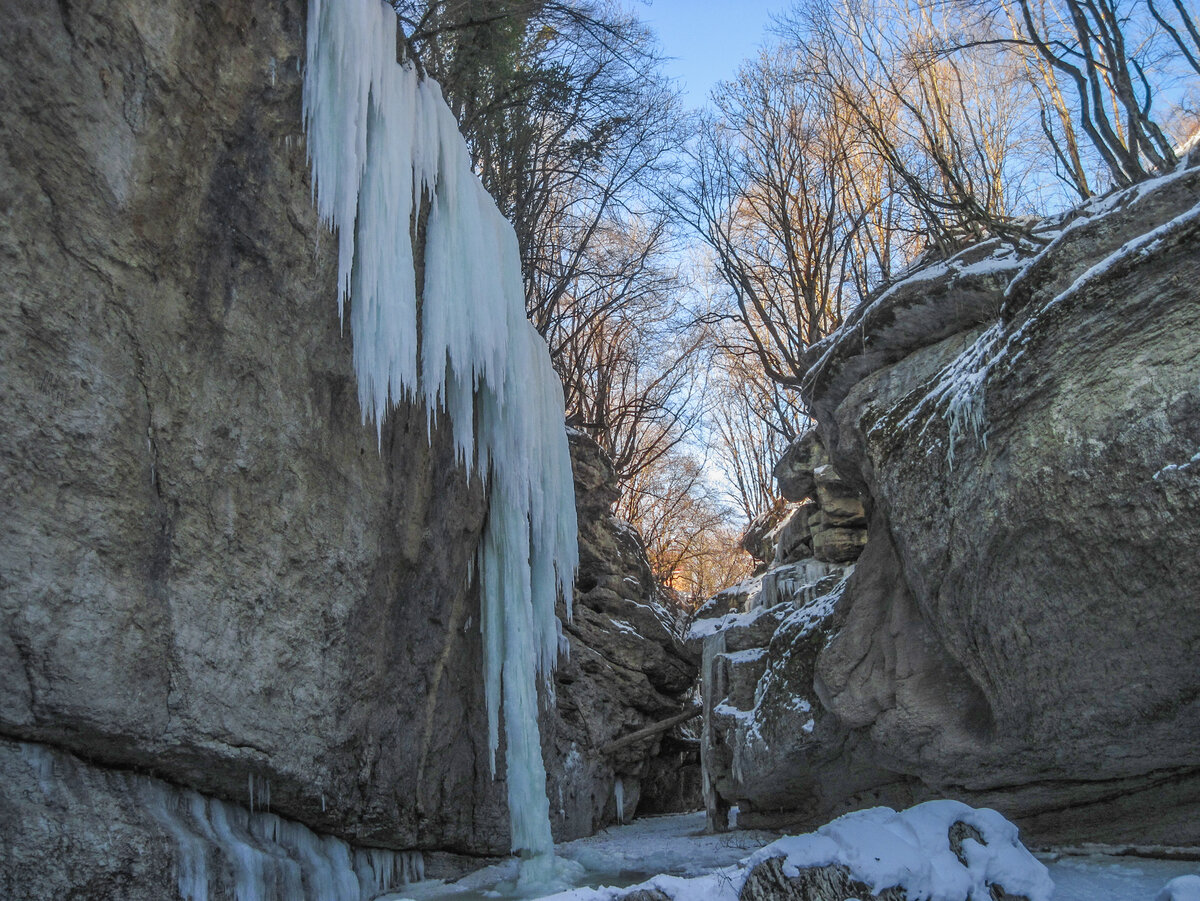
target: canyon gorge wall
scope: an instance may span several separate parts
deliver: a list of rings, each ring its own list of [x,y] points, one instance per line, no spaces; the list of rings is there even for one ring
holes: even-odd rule
[[[357,405],[349,338],[337,319],[337,240],[316,218],[301,120],[305,3],[194,4],[176,2],[64,3],[16,3],[0,36],[0,244],[7,300],[0,314],[0,478],[6,502],[0,540],[0,804],[2,895],[58,898],[77,885],[138,885],[142,854],[162,855],[131,898],[183,891],[183,848],[193,837],[217,847],[210,817],[238,818],[237,839],[279,859],[316,836],[340,843],[329,872],[364,871],[355,849],[477,855],[509,852],[504,784],[489,775],[477,588],[471,570],[488,511],[484,486],[457,464],[450,428],[418,406],[400,405],[378,436]],[[568,768],[567,760],[597,753],[578,728],[560,727],[549,698],[543,745],[558,803],[550,804],[557,835],[577,837],[613,819],[613,765]],[[624,637],[634,667],[647,645],[662,675],[629,703],[611,689],[593,745],[680,707],[689,665],[667,628],[650,639]],[[361,884],[397,882],[410,858],[383,856]],[[250,814],[282,817],[292,850],[258,834],[281,828]],[[584,670],[589,639],[570,638]],[[146,799],[169,806],[167,819],[146,808]],[[214,873],[229,861],[209,848]],[[627,777],[644,762],[625,760]]]
[[[713,647],[716,717],[711,717],[718,802],[740,804],[740,821],[812,826],[846,809],[948,796],[999,809],[1037,842],[1093,841],[1172,845],[1200,844],[1200,591],[1200,369],[1200,170],[1194,157],[1172,174],[1084,206],[1061,220],[1038,225],[1032,242],[1016,248],[993,241],[917,268],[809,351],[805,394],[817,427],[789,451],[775,472],[790,500],[818,505],[825,465],[858,494],[869,525],[851,576],[832,585],[801,577],[775,608],[757,596],[747,602],[767,609],[699,623],[692,634],[729,635],[728,648]],[[753,618],[774,624],[752,636]]]

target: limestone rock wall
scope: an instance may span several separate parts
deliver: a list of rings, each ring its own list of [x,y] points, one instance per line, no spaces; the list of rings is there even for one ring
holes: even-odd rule
[[[580,561],[572,621],[564,624],[564,649],[555,678],[555,706],[543,715],[543,744],[549,767],[549,790],[557,837],[574,838],[642,812],[660,813],[694,809],[700,806],[698,741],[678,727],[606,754],[604,747],[617,739],[680,713],[689,705],[697,673],[697,657],[682,641],[681,631],[654,578],[639,534],[610,513],[619,493],[614,470],[600,446],[580,432],[570,434],[580,528]],[[620,778],[623,810],[618,814],[616,784]]]
[[[1125,841],[1178,845],[1200,843],[1200,670],[1194,665],[1200,634],[1200,381],[1195,358],[1200,345],[1200,170],[1195,159],[1170,176],[1097,202],[1040,229],[1041,245],[1013,249],[993,242],[917,271],[850,317],[846,327],[812,350],[804,397],[818,417],[818,433],[793,447],[777,471],[783,490],[810,497],[815,488],[814,441],[826,449],[837,476],[863,494],[869,537],[852,574],[836,593],[792,600],[757,665],[752,716],[729,727],[738,735],[724,765],[716,758],[725,802],[741,805],[741,821],[810,826],[848,808],[949,796],[1000,809],[1038,842]]]
[[[305,1],[198,4],[173,1],[18,3],[7,7],[0,42],[0,244],[6,302],[0,308],[0,480],[6,505],[0,527],[0,729],[9,801],[0,817],[0,847],[22,850],[21,873],[46,872],[16,897],[61,897],[64,884],[121,886],[138,851],[158,855],[172,835],[123,793],[123,774],[140,774],[213,803],[247,808],[268,795],[273,816],[356,847],[504,855],[509,848],[505,785],[489,776],[477,594],[469,573],[486,515],[486,492],[456,464],[451,433],[422,409],[400,405],[377,436],[358,411],[349,340],[336,315],[336,242],[314,213],[301,118]],[[647,748],[605,765],[575,765],[609,737],[679,706],[693,669],[672,650],[679,641],[619,584],[645,560],[623,563],[583,595],[558,698],[572,726],[544,726],[552,786],[571,783],[558,806],[557,834],[582,835],[606,819],[616,772],[632,777],[632,805]],[[105,845],[103,815],[33,790],[14,741],[83,763],[58,768],[121,815],[116,845]],[[146,885],[169,885],[184,864],[179,854],[158,859]],[[592,555],[627,551],[616,532]],[[67,846],[36,840],[35,830],[67,836]]]
[[[359,419],[347,337],[336,318],[334,241],[312,209],[300,114],[304,3],[229,5],[177,3],[15,4],[3,31],[0,185],[6,302],[0,315],[0,406],[6,426],[0,465],[7,511],[0,529],[0,734],[65,747],[102,763],[140,768],[220,797],[243,798],[249,778],[270,780],[275,809],[352,840],[395,847],[505,848],[503,797],[485,774],[478,674],[461,662],[479,659],[468,568],[485,513],[482,489],[455,466],[450,436],[440,426],[428,437],[424,410],[401,408],[378,439]]]

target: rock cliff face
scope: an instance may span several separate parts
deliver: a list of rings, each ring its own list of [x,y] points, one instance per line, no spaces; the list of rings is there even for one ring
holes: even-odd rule
[[[1015,250],[990,244],[924,268],[857,312],[842,330],[812,350],[805,396],[819,420],[816,435],[840,477],[863,493],[870,536],[850,578],[823,597],[797,599],[782,610],[755,684],[751,717],[737,728],[759,740],[717,774],[746,820],[817,823],[846,808],[948,796],[995,807],[1018,821],[1034,840],[1200,844],[1200,670],[1194,665],[1200,632],[1200,378],[1195,364],[1200,326],[1200,170],[1193,167],[1101,201],[1041,230],[1048,245]],[[805,468],[780,465],[781,487]],[[788,456],[803,461],[811,449],[802,442]],[[786,726],[805,718],[806,735]]]
[[[10,737],[59,745],[102,763],[138,767],[221,797],[243,799],[250,778],[271,780],[273,809],[349,839],[398,847],[505,848],[502,808],[474,737],[486,733],[478,700],[479,639],[467,573],[485,515],[482,489],[455,466],[450,436],[440,427],[427,437],[425,411],[404,407],[388,422],[381,441],[360,423],[347,341],[336,320],[334,243],[312,210],[299,112],[304,5],[294,2],[201,8],[184,3],[19,5],[4,29],[3,248],[6,276],[0,394],[6,430],[0,473],[10,504],[3,528],[0,729]]]
[[[144,774],[169,791],[201,792],[209,803],[263,804],[286,822],[359,846],[488,854],[509,851],[504,785],[489,778],[477,600],[470,569],[487,512],[483,487],[457,466],[448,428],[403,404],[389,417],[378,440],[357,409],[349,339],[336,319],[336,244],[313,210],[300,114],[305,2],[218,4],[152,2],[39,4],[22,0],[8,9],[0,43],[0,243],[8,301],[0,312],[0,480],[7,503],[0,533],[0,821],[5,897],[55,897],[90,880],[116,887],[140,849],[179,848],[179,834],[130,801],[126,774]],[[633,706],[653,717],[688,673],[669,657],[670,638],[656,632],[644,649],[631,637],[618,695],[637,682]],[[614,773],[589,771],[574,783],[592,807],[590,816],[559,814],[557,831],[576,835],[598,824]],[[107,821],[39,782],[45,772],[74,779],[81,792],[121,810],[121,841],[99,841]],[[627,703],[586,710],[586,726],[615,734],[629,724]],[[180,858],[159,865],[163,879],[182,878]],[[72,836],[67,849],[38,839],[52,833]],[[586,635],[572,664],[586,670]],[[547,738],[547,764],[562,765]],[[143,891],[159,899],[157,875]],[[207,841],[195,817],[186,828]],[[58,761],[40,771],[30,759]]]
[[[576,431],[570,434],[580,528],[580,568],[577,578],[573,620],[563,627],[569,654],[561,658],[556,676],[556,705],[553,717],[543,716],[545,756],[561,762],[549,768],[552,817],[557,803],[563,837],[589,835],[600,826],[631,819],[637,811],[659,813],[699,808],[699,744],[676,728],[604,753],[601,749],[618,739],[679,714],[687,706],[697,673],[697,657],[684,647],[679,629],[652,574],[641,539],[631,527],[610,515],[618,491],[614,471],[604,452],[589,438]]]

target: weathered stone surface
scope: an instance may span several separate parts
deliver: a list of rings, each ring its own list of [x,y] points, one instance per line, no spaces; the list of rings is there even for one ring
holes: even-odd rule
[[[1021,358],[999,360],[987,383],[987,446],[968,439],[956,449],[953,469],[946,458],[947,427],[939,412],[921,415],[904,431],[890,426],[911,401],[882,408],[867,383],[854,391],[839,414],[842,429],[856,440],[874,480],[872,494],[883,508],[918,609],[949,657],[957,661],[977,688],[989,716],[966,728],[984,753],[957,756],[960,765],[976,757],[975,774],[962,773],[964,789],[997,793],[1003,812],[1027,818],[1037,832],[1055,837],[1130,838],[1135,831],[1164,840],[1198,841],[1195,788],[1200,681],[1196,669],[1177,665],[1200,635],[1197,601],[1200,481],[1187,470],[1162,470],[1171,463],[1188,461],[1200,445],[1200,397],[1193,364],[1200,313],[1195,291],[1200,277],[1200,230],[1193,228],[1160,243],[1135,269],[1121,270],[1027,321]],[[1163,804],[1147,815],[1102,823],[1087,808],[1137,783],[1162,785]],[[929,782],[951,779],[947,762],[917,768]],[[873,731],[892,748],[912,739],[875,726]],[[953,510],[955,529],[939,529],[936,517]],[[1121,521],[1117,535],[1103,523]]]
[[[1140,251],[1075,283],[1106,254],[1163,223],[1152,217],[1194,208],[1200,196],[1192,173],[1155,190],[1137,218],[1086,226],[1080,236],[1053,246],[1025,279],[1042,286],[996,327],[946,331],[937,315],[927,335],[883,339],[889,351],[879,355],[869,319],[858,336],[837,335],[833,351],[808,387],[837,473],[866,490],[870,537],[821,647],[796,650],[813,661],[786,671],[774,641],[758,707],[789,696],[818,701],[812,742],[738,762],[752,812],[791,807],[796,822],[820,822],[849,805],[901,804],[944,795],[999,809],[1037,842],[1110,841],[1200,843],[1200,671],[1189,664],[1200,641],[1200,464],[1200,389],[1195,364],[1200,323],[1200,220],[1180,221],[1143,243]],[[972,398],[959,391],[958,421],[948,406],[947,380],[971,361],[988,368],[975,404],[985,432],[977,435],[967,419]],[[957,275],[931,292],[953,307]],[[786,785],[778,798],[754,785]],[[1067,257],[1061,271],[1053,261],[1058,246]]]
[[[270,784],[271,810],[315,829],[366,846],[506,853],[509,845],[502,747],[496,781],[489,775],[476,589],[469,574],[487,511],[483,485],[457,464],[450,430],[423,410],[401,403],[378,433],[360,421],[348,338],[337,319],[336,242],[313,210],[301,116],[305,2],[190,5],[179,0],[41,4],[20,0],[6,9],[0,44],[0,247],[8,301],[0,311],[0,482],[7,502],[0,530],[0,736],[74,750],[104,775],[140,770],[216,798],[246,803],[248,784]],[[580,608],[575,674],[622,674],[604,683],[613,706],[589,705],[572,689],[578,731],[603,739],[677,707],[694,671],[671,628],[643,598],[650,575],[635,538],[608,522],[608,543],[588,543],[581,577],[596,577]],[[105,842],[103,818],[47,803],[36,820],[62,840],[23,846],[49,856],[79,854],[59,867],[97,897],[132,878],[156,892],[164,877],[159,836],[130,809]],[[581,785],[580,812],[555,812],[559,834],[591,829],[613,778],[610,770]],[[607,477],[595,472],[580,522],[607,515]],[[552,784],[563,783],[569,753],[558,753],[552,726],[545,734]],[[0,848],[34,814],[0,817]],[[626,562],[604,570],[594,554],[624,554]]]
[[[867,524],[865,507],[857,492],[839,480],[824,482],[818,481],[817,488],[818,502],[822,516],[821,524],[828,527],[861,527]],[[832,465],[821,468],[832,470]]]
[[[791,444],[773,468],[773,475],[777,482],[780,493],[787,500],[797,502],[813,498],[815,490],[815,481],[813,475],[816,468],[829,461],[818,432],[814,429],[807,432]]]
[[[455,465],[451,435],[439,425],[428,438],[424,411],[401,406],[379,437],[360,422],[347,339],[337,321],[335,242],[313,211],[300,115],[303,2],[228,7],[171,2],[16,4],[7,10],[1,39],[0,246],[9,301],[0,313],[0,405],[5,425],[0,474],[7,502],[0,540],[0,734],[61,745],[110,765],[146,768],[219,797],[241,799],[249,777],[271,779],[275,810],[351,840],[397,847],[430,846],[507,851],[504,787],[487,776],[479,658],[476,601],[467,574],[486,510],[481,486]]]
[[[776,566],[789,564],[811,556],[811,529],[808,523],[809,517],[818,510],[814,502],[792,505],[789,511],[778,527],[776,537],[775,556],[772,563]]]
[[[598,750],[612,740],[682,711],[696,676],[697,660],[684,644],[652,574],[638,533],[612,517],[610,509],[617,496],[615,473],[602,450],[585,434],[570,434],[580,528],[580,561],[572,622],[563,625],[570,655],[561,656],[556,677],[556,704],[543,714],[543,746],[548,765],[552,816],[559,839],[581,837],[617,820],[612,790],[618,777],[622,780],[628,819],[641,802],[649,810],[694,809],[699,806],[697,753],[678,729],[638,742],[606,757]]]
[[[833,563],[846,563],[856,559],[867,539],[868,511],[858,487],[860,480],[848,483],[831,461],[816,429],[806,433],[789,446],[774,470],[782,495],[794,500],[811,499],[796,508],[786,520],[781,519],[770,537],[772,549],[785,547],[782,535],[787,525],[786,543],[788,550],[770,557],[774,566],[800,559],[807,548],[817,560]]]
[[[808,369],[801,389],[811,414],[820,423],[828,422],[847,393],[864,378],[920,349],[978,325],[993,321],[1000,311],[1007,283],[1020,269],[1030,251],[1017,252],[994,239],[965,249],[946,261],[924,265],[848,315],[844,326],[806,351],[802,362]],[[836,458],[838,434],[822,428],[819,433],[827,451]],[[855,470],[841,471],[860,491],[865,487]]]
[[[828,527],[813,531],[812,541],[814,553],[817,559],[832,562],[847,562],[857,559],[867,541],[866,530],[849,528]]]
[[[1122,194],[1120,202],[1114,204],[1111,197],[1098,199],[1070,213],[1069,227],[1014,280],[1006,293],[1002,312],[1005,319],[1012,320],[1027,306],[1042,306],[1064,291],[1099,260],[1118,250],[1131,240],[1145,233],[1147,223],[1163,223],[1189,211],[1200,196],[1200,166],[1182,170],[1176,178],[1153,182],[1139,189]]]
[[[776,553],[777,531],[790,512],[783,502],[779,502],[770,509],[760,514],[752,521],[741,539],[741,548],[761,563],[767,563],[774,559]]]
[[[853,898],[862,901],[907,901],[907,893],[899,888],[888,888],[878,894],[872,893],[869,886],[853,878],[848,868],[840,865],[801,869],[796,876],[788,876],[784,871],[784,858],[776,857],[762,862],[750,872],[739,894],[739,901],[846,901]]]

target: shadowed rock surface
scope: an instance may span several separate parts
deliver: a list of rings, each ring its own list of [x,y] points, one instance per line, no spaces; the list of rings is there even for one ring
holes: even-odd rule
[[[170,3],[16,5],[4,26],[0,188],[6,210],[0,234],[9,297],[0,326],[0,405],[6,425],[0,471],[9,505],[0,531],[0,733],[65,747],[101,763],[143,769],[220,797],[243,799],[249,778],[270,779],[274,809],[351,840],[395,847],[442,846],[503,852],[508,844],[503,788],[488,779],[480,682],[478,629],[469,627],[477,602],[466,575],[486,514],[482,488],[455,465],[451,436],[440,425],[427,435],[425,411],[402,406],[377,435],[360,421],[347,338],[337,322],[335,242],[313,211],[300,117],[303,2],[223,7]]]
[[[742,804],[741,823],[814,825],[845,809],[947,796],[994,808],[1018,822],[1031,841],[1200,842],[1200,671],[1193,664],[1200,633],[1200,382],[1195,363],[1200,332],[1200,172],[1194,161],[1171,178],[1096,203],[1078,213],[1039,255],[1001,250],[932,266],[883,295],[816,350],[805,398],[818,415],[818,431],[791,448],[776,472],[789,497],[810,497],[820,486],[807,474],[819,439],[841,479],[863,491],[870,537],[836,604],[800,599],[786,608],[811,624],[779,630],[769,645],[753,716],[737,732],[763,737],[741,749],[729,802]],[[791,697],[812,705],[810,733],[799,736],[782,702]],[[1021,272],[1006,304],[1004,287]]]
[[[572,621],[563,625],[570,655],[561,656],[556,676],[556,717],[543,716],[543,741],[549,765],[552,814],[557,803],[563,826],[555,833],[565,839],[591,834],[598,827],[633,818],[635,811],[666,813],[699,807],[699,743],[685,731],[675,728],[604,755],[600,750],[613,740],[680,713],[688,703],[697,673],[697,659],[684,647],[678,627],[655,580],[638,532],[610,514],[618,495],[616,476],[604,451],[583,433],[571,432],[570,437],[580,529],[580,561]],[[618,816],[614,789],[617,778],[621,778],[624,812]]]
[[[0,481],[7,501],[0,529],[0,738],[69,750],[80,757],[98,803],[122,792],[119,774],[135,772],[242,806],[267,789],[272,813],[360,846],[496,854],[510,848],[505,785],[489,776],[477,594],[470,570],[487,513],[483,485],[457,465],[449,428],[402,403],[377,433],[360,420],[348,336],[337,319],[335,241],[313,210],[301,115],[304,0],[216,5],[176,2],[18,3],[7,8],[0,43],[0,249],[7,300],[0,312]],[[601,681],[596,704],[567,689],[595,744],[678,708],[693,676],[668,629],[612,585],[597,586],[578,606],[569,668]],[[126,797],[108,845],[104,817],[47,799],[39,810],[26,765],[8,753],[2,767],[23,813],[0,816],[0,846],[43,849],[21,872],[44,874],[13,897],[62,897],[62,885],[162,884],[179,860],[163,855],[164,832]],[[553,804],[557,834],[580,835],[597,827],[617,771],[631,775],[630,805],[649,749],[643,746],[601,769],[571,775],[581,805]],[[561,785],[568,756],[552,750],[583,734],[544,725],[552,785]],[[622,579],[646,566],[628,557],[614,567]],[[636,538],[613,538],[596,553],[621,550]],[[28,840],[39,829],[66,837],[58,843]]]

